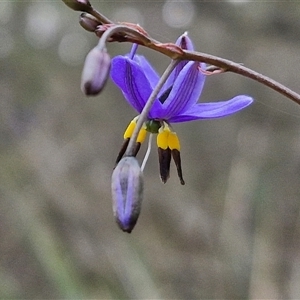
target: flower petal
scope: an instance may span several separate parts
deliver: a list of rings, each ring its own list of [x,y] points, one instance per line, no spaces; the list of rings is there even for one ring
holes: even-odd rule
[[[180,61],[171,74],[168,78],[166,83],[165,85],[166,89],[174,84],[174,82],[177,77],[184,67],[188,62],[187,60],[183,60],[185,61]],[[186,32],[183,34],[177,39],[175,44],[185,50],[188,50],[193,51],[194,49],[193,44],[191,40],[188,36],[188,33]],[[206,68],[204,63],[202,67]]]
[[[253,98],[249,96],[245,95],[239,95],[227,101],[208,103],[204,103],[196,104],[180,114],[169,119],[169,121],[174,123],[179,122],[184,122],[196,120],[201,119],[211,119],[223,117],[230,115],[239,111],[248,106],[253,102]]]
[[[183,33],[178,39],[177,39],[175,44],[181,47],[182,49],[187,50],[193,51],[194,49],[194,48],[193,44],[191,40],[188,36],[188,32]]]
[[[152,89],[154,89],[158,82],[160,77],[156,71],[153,68],[149,62],[144,56],[140,55],[135,55],[134,57],[134,61],[136,61],[142,68],[147,78],[151,85]]]
[[[163,109],[164,108],[159,117],[160,118],[168,120],[176,116],[195,104],[198,100],[201,94],[205,80],[205,76],[199,70],[199,63],[192,61],[186,64],[186,65],[179,74],[175,81],[172,89],[169,96],[163,105]]]
[[[147,77],[144,72],[143,68],[136,62],[127,57],[121,56],[117,56],[112,60],[111,73],[111,78],[115,83],[122,91],[128,103],[136,109],[140,113],[145,105],[146,102],[152,92],[152,88],[149,82]]]

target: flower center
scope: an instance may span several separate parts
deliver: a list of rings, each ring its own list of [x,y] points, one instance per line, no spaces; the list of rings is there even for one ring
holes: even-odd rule
[[[145,122],[146,128],[147,131],[151,133],[157,134],[158,133],[161,126],[162,126],[161,121],[150,119]]]

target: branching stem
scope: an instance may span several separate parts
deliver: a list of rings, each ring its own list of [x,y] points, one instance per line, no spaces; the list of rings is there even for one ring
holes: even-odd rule
[[[218,68],[224,72],[232,72],[252,79],[268,87],[285,96],[300,105],[300,95],[282,84],[262,74],[235,62],[222,58],[208,54],[194,51],[183,50],[173,43],[161,43],[152,38],[139,26],[135,24],[125,23],[119,25],[114,23],[91,6],[83,6],[82,10],[92,15],[103,24],[108,24],[109,26],[103,34],[98,44],[101,49],[104,49],[106,41],[114,34],[118,34],[120,35],[110,41],[115,42],[127,42],[136,43],[168,56],[174,60],[189,60],[207,63]],[[215,72],[216,75],[219,72]],[[138,28],[141,30],[136,30]]]

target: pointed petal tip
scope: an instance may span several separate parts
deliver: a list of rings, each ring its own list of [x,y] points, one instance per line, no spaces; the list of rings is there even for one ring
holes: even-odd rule
[[[206,119],[213,119],[225,117],[234,114],[247,107],[254,102],[253,98],[247,95],[239,95],[229,100],[225,101],[212,102],[206,103],[199,103],[194,105],[184,112],[170,119],[169,122],[178,123],[191,121],[195,120]]]
[[[234,99],[237,101],[240,101],[241,106],[244,102],[245,107],[253,103],[254,101],[254,100],[251,96],[245,95],[240,95],[233,98]]]
[[[134,220],[124,220],[116,219],[117,224],[120,229],[124,232],[126,232],[130,234],[134,228],[136,224],[136,221],[138,220],[132,221]]]
[[[253,103],[254,101],[255,100],[251,97],[247,95],[239,95],[227,101],[230,107],[231,105],[232,107],[232,111],[228,113],[231,114],[237,112],[247,107]]]
[[[188,33],[186,30],[177,40],[175,44],[182,48],[182,49],[187,50],[193,51],[194,49],[194,47],[191,39],[189,38]]]

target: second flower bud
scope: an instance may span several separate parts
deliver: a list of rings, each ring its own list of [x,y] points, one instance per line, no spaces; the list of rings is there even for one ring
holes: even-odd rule
[[[89,96],[96,95],[100,93],[104,87],[108,78],[110,69],[110,64],[111,60],[109,55],[104,49],[100,50],[98,47],[94,47],[88,54],[85,60],[81,81],[81,89],[83,93]]]

